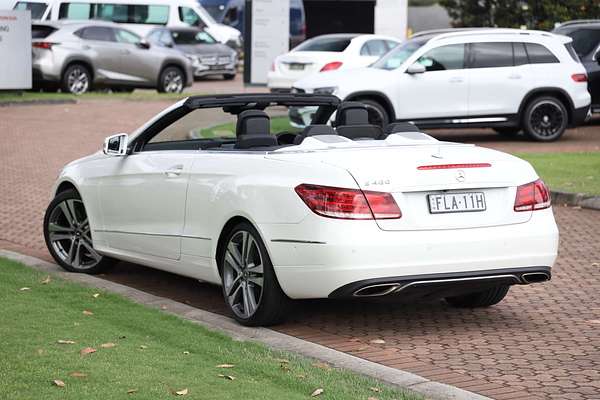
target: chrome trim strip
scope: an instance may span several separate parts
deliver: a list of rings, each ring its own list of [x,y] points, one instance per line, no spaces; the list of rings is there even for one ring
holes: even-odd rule
[[[127,234],[136,235],[153,236],[170,237],[174,237],[187,238],[203,240],[213,240],[210,238],[187,235],[160,234],[140,232],[121,231],[117,230],[106,230],[94,229],[93,232],[108,233]]]
[[[301,240],[285,239],[272,239],[271,242],[286,243],[293,243],[312,244],[326,244],[326,242],[316,241]]]
[[[517,283],[521,283],[521,280],[515,275],[510,274],[508,275],[497,275],[477,277],[453,278],[447,279],[427,280],[419,281],[415,281],[405,284],[393,292],[398,293],[406,288],[417,285],[424,284],[435,283],[458,282],[462,281],[485,280],[506,278],[510,278],[514,279]]]
[[[454,123],[465,123],[484,122],[503,122],[507,121],[507,118],[503,117],[482,117],[480,118],[472,118],[452,119],[451,122]]]

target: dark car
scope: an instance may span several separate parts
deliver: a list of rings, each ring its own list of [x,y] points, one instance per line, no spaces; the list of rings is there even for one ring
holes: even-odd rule
[[[174,48],[185,54],[192,64],[193,74],[195,78],[199,78],[208,76],[221,75],[228,80],[234,79],[236,74],[237,55],[236,51],[224,44],[220,43],[205,31],[197,28],[189,27],[179,27],[175,28],[159,27],[150,31],[147,36],[147,40],[154,45],[164,47]]]
[[[216,21],[234,27],[244,34],[244,16],[245,0],[198,0],[201,5],[207,10]],[[293,48],[306,39],[306,27],[304,6],[302,0],[290,0],[290,48]]]
[[[586,70],[588,75],[588,86],[592,99],[592,112],[600,112],[600,20],[577,20],[564,23],[557,27],[553,32],[571,37],[573,39],[572,46],[580,59]]]

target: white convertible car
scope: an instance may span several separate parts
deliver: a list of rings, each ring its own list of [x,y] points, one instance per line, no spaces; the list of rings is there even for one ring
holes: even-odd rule
[[[391,124],[384,129],[368,124],[368,111],[361,102],[340,103],[335,96],[294,94],[245,94],[187,98],[168,108],[133,133],[107,137],[102,151],[68,164],[59,175],[43,224],[48,249],[60,265],[72,272],[98,273],[117,260],[129,261],[222,285],[225,301],[240,324],[265,326],[282,320],[291,299],[371,297],[438,298],[458,307],[490,306],[502,300],[512,284],[525,285],[549,280],[557,253],[558,233],[550,204],[549,190],[527,162],[500,152],[471,145],[438,141],[405,123]],[[287,107],[317,107],[311,125],[294,133],[287,118]]]

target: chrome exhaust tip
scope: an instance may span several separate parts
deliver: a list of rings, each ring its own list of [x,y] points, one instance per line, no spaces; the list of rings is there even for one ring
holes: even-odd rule
[[[375,297],[384,296],[390,294],[395,291],[401,287],[401,285],[396,283],[389,283],[387,284],[382,284],[372,285],[366,286],[357,290],[353,294],[353,296],[358,297]]]
[[[525,273],[521,275],[521,278],[523,282],[527,284],[538,283],[547,281],[551,280],[549,274],[542,272],[533,272],[531,273]]]

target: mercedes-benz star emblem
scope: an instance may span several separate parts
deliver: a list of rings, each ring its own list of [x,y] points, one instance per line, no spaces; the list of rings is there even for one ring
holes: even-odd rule
[[[458,183],[459,182],[464,182],[465,178],[465,174],[463,170],[458,170],[455,177]]]

